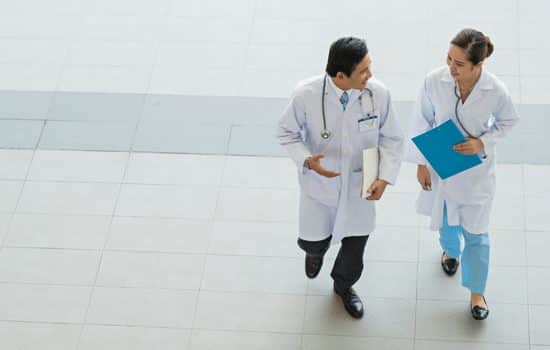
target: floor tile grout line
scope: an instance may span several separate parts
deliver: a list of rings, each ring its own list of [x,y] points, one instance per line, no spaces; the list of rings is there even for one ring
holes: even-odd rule
[[[463,343],[475,345],[480,345],[478,344],[487,345],[515,345],[526,346],[530,347],[528,343],[514,342],[499,342],[483,340],[479,341],[472,341],[471,338],[465,339],[446,339],[440,338],[426,337],[424,338],[419,338],[420,341],[428,342],[433,343],[446,343],[463,344]],[[525,349],[528,350],[530,349]]]
[[[200,292],[202,291],[214,294],[228,294],[226,295],[256,296],[265,295],[287,297],[285,296],[304,297],[322,297],[326,298],[334,296],[330,291],[322,292],[308,292],[282,291],[250,290],[235,290],[220,288],[194,288],[158,286],[133,286],[109,284],[100,284],[94,283],[92,284],[60,283],[38,282],[34,281],[27,282],[13,281],[0,281],[0,286],[37,286],[67,288],[85,288],[90,289],[94,287],[107,289],[128,290],[154,291],[177,292]],[[378,295],[368,297],[372,300],[383,302],[393,302],[397,301],[414,303],[420,301],[430,303],[441,303],[462,304],[462,300],[456,299],[433,298],[433,297],[428,298],[398,297],[389,297]],[[500,301],[495,303],[495,305],[522,306],[526,307],[530,305],[550,307],[550,303],[537,303]]]
[[[218,328],[204,327],[196,329],[203,330],[221,332],[251,333],[262,334],[298,335],[300,334],[295,332],[275,331],[261,330],[239,329],[226,329]],[[144,325],[128,325],[112,323],[89,323],[89,325],[100,326],[109,326],[123,328],[148,328],[161,329],[184,330],[191,330],[191,328],[185,327],[158,326]],[[10,320],[1,320],[0,322],[30,324],[66,325],[82,325],[82,323],[76,322],[55,322],[33,321],[8,319]],[[332,334],[328,336],[347,337],[362,339],[366,339],[370,338],[377,339],[394,339],[413,340],[409,337],[385,336],[364,336],[341,334]],[[511,344],[526,345],[526,343],[506,342],[477,341],[457,340],[449,339],[444,341],[460,343],[465,342],[469,343],[494,344]],[[306,332],[305,335],[318,335],[323,336],[323,333],[315,332]],[[426,337],[428,338],[421,338],[422,340],[433,341],[440,341],[440,339]]]
[[[185,217],[181,216],[135,215],[113,215],[117,218],[132,218],[156,220],[176,220],[187,221],[208,222],[211,220],[206,217],[191,216]],[[20,211],[18,210],[14,213],[19,214],[28,215],[45,216],[52,215],[50,216],[87,217],[101,217],[110,216],[110,215],[103,213],[88,214],[80,212],[71,213],[69,212],[56,212],[34,211]],[[245,222],[247,223],[268,224],[296,224],[297,220],[273,220],[265,219],[253,220],[249,218],[221,218],[213,220],[216,222],[231,223]],[[383,225],[384,229],[388,229],[392,230],[417,228],[417,225],[408,225]],[[492,227],[491,230],[496,231],[515,231],[522,230],[522,228],[510,227]],[[550,232],[547,230],[537,230],[533,229],[525,232]],[[13,213],[9,211],[4,213],[10,214]]]
[[[170,216],[148,215],[125,215],[115,215],[115,217],[122,218],[136,218],[152,220],[164,220],[168,221],[173,220],[186,221],[207,222],[211,221],[211,218],[192,216]],[[111,216],[111,214],[101,213],[95,213],[91,214],[75,212],[57,212],[35,211],[29,211],[13,210],[20,214],[34,216],[63,216],[74,217],[78,216],[89,217],[102,217]],[[290,220],[245,218],[217,218],[213,221],[220,222],[229,222],[233,223],[237,222],[266,224],[294,224],[298,222],[294,219]],[[549,230],[533,229],[524,229],[522,223],[522,228],[514,225],[502,226],[492,226],[490,230],[501,232],[516,232],[520,230],[523,232],[550,232]],[[421,225],[413,224],[406,224],[396,225],[385,222],[376,226],[381,230],[389,230],[408,229],[417,227],[429,229]],[[34,183],[37,181],[19,180],[7,180],[2,182],[17,182]],[[546,198],[546,196],[534,196],[526,194],[525,197]],[[79,184],[96,184],[92,182],[77,182]],[[179,187],[194,187],[190,185],[176,186]],[[3,213],[9,214],[14,211],[4,211]],[[212,187],[207,185],[200,187],[207,188]],[[282,192],[294,192],[286,189]],[[119,183],[111,183],[106,184],[119,185]],[[72,184],[76,182],[69,182]],[[121,183],[124,185],[127,183]]]
[[[83,316],[83,325],[81,328],[77,343],[76,350],[80,348],[82,338],[84,333],[85,327],[92,302],[94,295],[95,289],[99,275],[103,259],[104,252],[110,238],[113,223],[115,216],[123,185],[123,180],[126,174],[129,165],[131,153],[129,151],[126,158],[126,162],[123,175],[118,187],[116,199],[114,203],[108,228],[98,262],[93,284],[91,287],[90,294],[87,306]]]
[[[283,154],[260,153],[254,154],[249,153],[243,154],[230,152],[227,150],[223,152],[204,152],[190,151],[174,150],[170,151],[166,150],[144,149],[135,149],[132,147],[132,153],[160,154],[189,155],[212,156],[219,156],[226,155],[238,157],[259,157],[283,159],[288,157]],[[98,147],[94,147],[82,148],[70,146],[46,147],[41,147],[35,145],[33,148],[15,147],[0,147],[0,150],[37,149],[55,151],[108,152],[130,152],[130,147],[120,148],[112,148],[110,149]],[[499,165],[514,165],[527,164],[535,166],[548,166],[548,162],[542,161],[531,161],[527,162],[513,161],[498,162]],[[41,128],[41,136],[46,125],[49,121],[53,122],[57,122],[57,120],[46,120],[42,119],[32,121],[40,121],[43,125]],[[135,138],[137,128],[139,127],[139,123],[135,120],[134,132],[132,138]],[[230,133],[235,126],[231,124],[228,128]],[[403,191],[406,193],[413,193],[410,191]],[[79,121],[75,121],[75,123],[80,123]],[[527,133],[528,136],[533,133]]]
[[[143,95],[143,99],[142,106],[140,113],[139,118],[137,118],[132,137],[130,141],[129,148],[129,152],[133,154],[135,143],[140,125],[146,111],[146,107],[148,99],[150,95],[151,84],[153,79],[158,62],[160,53],[160,44],[158,40],[155,45],[155,52],[153,62],[150,73],[146,89]]]
[[[224,333],[255,334],[286,335],[291,335],[298,336],[301,334],[296,332],[286,331],[256,330],[250,329],[229,329],[205,327],[207,328],[197,328],[197,330]],[[149,325],[128,325],[112,323],[89,323],[85,325],[108,327],[146,329],[182,330],[191,331],[193,330],[191,328],[183,327],[159,326]],[[327,336],[341,337],[345,337],[357,339],[378,339],[411,340],[411,338],[394,336],[362,336],[343,334],[331,334]],[[57,325],[75,325],[73,326],[83,325],[82,323],[66,322],[51,322],[33,321],[11,320],[1,320],[0,322],[26,324]],[[314,332],[306,332],[305,335],[320,336],[324,336],[324,333]],[[514,343],[490,343],[493,344],[516,344]]]
[[[417,335],[417,315],[418,311],[419,291],[419,287],[418,283],[419,279],[420,264],[421,246],[422,242],[421,237],[423,228],[419,227],[417,229],[417,251],[416,274],[416,281],[415,295],[414,320],[413,343],[413,349],[416,349]]]
[[[523,208],[522,212],[523,220],[523,233],[524,247],[525,255],[527,260],[525,266],[525,281],[526,285],[525,285],[527,297],[527,337],[530,347],[532,343],[531,336],[530,311],[531,307],[529,279],[529,264],[528,245],[528,241],[526,232],[527,224],[527,197],[524,191],[522,200],[523,202]],[[524,188],[526,184],[525,171],[525,165],[523,165],[521,169],[522,169],[522,184]],[[516,1],[519,7],[519,0]]]
[[[241,68],[241,72],[244,77],[249,62],[250,50],[251,45],[253,37],[254,30],[256,23],[257,10],[258,4],[258,0],[251,0],[252,11],[249,25],[248,30],[248,35],[246,44],[245,53]],[[240,95],[244,88],[244,79],[239,82],[238,90],[237,90]]]
[[[18,208],[25,189],[25,186],[27,182],[36,153],[36,148],[32,152],[31,158],[27,166],[27,171],[26,169],[25,175],[22,181],[17,181],[22,183],[18,198],[15,204],[13,211],[10,216],[9,221],[5,233],[0,242],[0,253],[2,252],[9,235],[11,234],[12,225]]]
[[[518,56],[518,64],[517,69],[518,67],[519,93],[519,103],[522,104],[524,99],[523,94],[521,67],[521,53],[522,49],[521,40],[521,25],[522,27],[521,13],[520,0],[516,0],[515,2],[517,14],[517,22],[518,34],[517,38]]]
[[[14,250],[53,251],[84,252],[97,252],[102,250],[113,253],[126,253],[138,255],[146,255],[187,256],[200,256],[205,255],[219,257],[254,259],[283,260],[301,260],[302,256],[297,253],[294,255],[272,255],[244,254],[224,252],[173,251],[167,250],[146,250],[134,249],[112,248],[90,248],[68,247],[54,247],[36,246],[14,245],[10,245],[5,247]],[[370,263],[390,265],[396,265],[400,264],[413,265],[419,264],[424,265],[435,265],[436,263],[426,260],[406,260],[384,259],[372,259],[367,256],[365,261]],[[496,264],[495,267],[510,268],[523,268],[527,265],[510,265]],[[531,267],[546,269],[550,269],[550,265],[528,265]],[[326,257],[327,261],[333,261],[336,257],[328,254]]]
[[[531,305],[529,278],[529,272],[530,268],[529,261],[527,261],[526,266],[526,277],[527,299],[528,304],[527,307],[527,325],[529,345],[532,346],[531,331],[531,309]],[[521,35],[521,29],[518,36],[518,42],[519,52],[518,63],[519,85],[520,101],[523,105],[524,96],[523,95],[523,88],[521,70],[521,65],[522,57],[521,53],[522,49]],[[523,211],[524,229],[524,233],[527,232],[527,221],[526,217],[527,211],[527,200],[525,190],[523,196],[523,200],[524,206]],[[516,0],[516,7],[518,11],[518,25],[520,30],[522,25],[521,15],[519,17],[520,11],[520,0]],[[528,241],[527,234],[524,234],[524,239],[526,259],[529,260],[528,249]],[[524,189],[526,184],[525,171],[525,164],[523,164],[522,169],[522,177]]]
[[[227,141],[225,147],[225,151],[223,155],[226,157],[229,157],[234,156],[230,154],[231,141],[233,134],[233,125],[229,125],[228,128],[228,136]]]
[[[100,185],[118,185],[121,181],[107,180],[81,179],[26,179],[25,183],[49,184]],[[143,187],[164,188],[170,187],[177,188],[197,188],[201,189],[206,188],[210,188],[216,184],[200,183],[176,183],[142,182],[129,182],[123,181],[121,185],[139,186]],[[217,186],[222,190],[244,190],[250,192],[266,192],[297,193],[299,188],[283,187],[249,186],[238,185],[227,185]],[[530,198],[546,198],[548,194],[531,194],[523,192],[513,194],[514,196]],[[415,193],[400,191],[402,192],[392,191],[391,195],[412,197]],[[13,179],[0,179],[0,182],[17,182],[23,180]],[[493,229],[500,230],[506,230],[505,226],[494,226]],[[385,223],[383,226],[394,227],[401,227],[405,225],[389,225]],[[529,230],[525,228],[526,231],[545,231],[543,230]],[[123,153],[130,153],[128,152],[120,152]]]
[[[230,328],[232,329],[208,327],[202,327],[195,330],[218,332],[223,333],[260,334],[283,335],[293,335],[298,336],[301,334],[293,331],[262,330],[246,329]],[[83,325],[99,326],[104,326],[122,328],[137,328],[176,330],[183,330],[192,331],[192,329],[187,327],[158,326],[152,325],[145,325],[131,324],[131,325],[112,323],[88,323]],[[72,325],[76,326],[84,324],[76,322],[54,322],[32,321],[9,319],[11,320],[0,320],[0,322],[26,324],[58,325]],[[394,336],[361,336],[342,334],[331,334],[327,336],[348,337],[362,339],[394,339],[411,340],[411,338]],[[326,334],[316,332],[306,332],[305,335],[322,336]],[[515,343],[494,343],[497,344],[517,344]]]
[[[206,328],[197,328],[197,330],[224,333],[252,334],[291,335],[298,336],[301,334],[296,332],[244,329],[231,328],[231,329],[205,327]],[[383,340],[387,339],[400,340],[413,340],[409,337],[389,336],[383,336],[379,335],[373,336],[368,336],[350,335],[346,333],[332,333],[328,334],[319,332],[307,332],[303,335],[337,337],[343,337],[361,340],[366,339],[374,339]],[[192,331],[192,329],[185,327],[157,326],[151,325],[128,325],[112,323],[89,323],[85,325],[94,326],[124,328],[147,329],[157,329],[183,331]],[[511,342],[497,342],[484,340],[482,341],[471,341],[468,339],[447,339],[443,340],[439,338],[424,337],[419,339],[424,341],[431,342],[469,343],[474,344],[507,345],[529,345],[525,343]],[[1,320],[0,322],[23,324],[60,325],[75,325],[73,326],[83,325],[82,323],[64,322],[51,322],[33,321],[11,320]]]
[[[68,47],[62,64],[58,74],[55,89],[52,94],[46,113],[44,117],[42,126],[41,131],[36,143],[35,147],[35,151],[40,149],[40,145],[45,131],[48,123],[48,118],[56,102],[57,97],[60,87],[62,78],[66,68],[68,65],[72,50],[76,42],[78,35],[71,35],[70,37],[65,39],[67,42]],[[76,29],[79,34],[83,21],[80,21],[75,29]],[[82,19],[86,16],[82,12],[80,15]]]
[[[250,47],[252,39],[253,32],[256,20],[257,4],[257,0],[251,0],[252,12],[249,25],[247,42],[246,44],[244,57],[242,66],[241,67],[241,74],[244,76],[246,72],[250,51]],[[230,122],[229,125],[229,132],[228,139],[226,147],[225,156],[234,156],[230,151],[232,137],[233,135],[233,128],[240,126],[241,123],[237,122]],[[239,94],[243,89],[244,80],[240,80],[238,85],[237,90]],[[271,125],[268,127],[272,127]]]
[[[301,325],[300,340],[300,349],[304,349],[304,335],[306,335],[305,331],[306,321],[307,309],[309,298],[309,296],[306,291],[306,295],[304,297],[304,308],[303,312]],[[309,289],[309,284],[310,283],[306,284],[306,290]]]
[[[208,261],[208,253],[210,250],[211,241],[213,233],[213,226],[216,218],[222,192],[220,187],[217,188],[216,203],[213,212],[213,216],[210,221],[211,225],[208,234],[208,240],[206,250],[206,254],[204,254],[204,260],[201,273],[201,278],[199,284],[199,288],[197,292],[195,305],[193,313],[193,317],[191,323],[191,330],[189,338],[187,344],[187,349],[191,349],[194,333],[197,317],[198,310],[202,289]],[[227,166],[228,159],[226,155],[223,159],[223,164],[219,180],[221,184],[225,175],[225,171]]]
[[[106,248],[105,251],[116,253],[149,254],[168,255],[205,255],[223,257],[259,258],[274,259],[299,259],[298,254],[292,255],[285,255],[281,254],[277,255],[268,255],[245,253],[204,251],[181,250],[177,251],[173,250],[154,250],[127,248]],[[67,246],[67,247],[56,246],[13,244],[4,246],[8,249],[33,250],[52,251],[79,251],[83,252],[100,251],[102,248],[88,248]],[[401,260],[378,258],[372,259],[367,257],[367,262],[390,264],[414,264],[418,263],[422,265],[429,265],[434,263],[428,260]],[[523,268],[528,267],[544,269],[550,268],[550,265],[524,264],[509,264],[497,263],[492,265],[501,268]]]
[[[70,288],[89,288],[96,287],[108,289],[130,290],[163,291],[186,292],[198,292],[203,291],[214,294],[222,294],[248,296],[256,296],[265,295],[287,297],[285,296],[304,297],[332,297],[333,293],[329,292],[321,293],[316,293],[288,291],[244,290],[236,290],[217,288],[184,288],[152,286],[127,286],[103,284],[79,284],[57,283],[33,282],[10,282],[0,281],[0,285],[5,286],[36,286]],[[396,301],[410,302],[415,300],[413,298],[399,297],[394,297],[372,296],[370,299],[380,301]],[[458,302],[454,300],[424,299],[427,301],[439,302],[441,301]],[[515,303],[498,303],[504,305],[526,305]]]
[[[206,255],[214,257],[227,258],[259,259],[276,260],[300,260],[303,258],[298,255],[270,255],[246,254],[227,252],[211,252],[159,250],[153,250],[114,248],[105,248],[104,252],[130,254],[177,256],[201,256]],[[97,252],[102,250],[102,248],[59,247],[36,246],[24,245],[8,245],[3,248],[14,250],[51,251],[88,252]],[[427,260],[405,260],[375,259],[367,258],[365,261],[369,263],[392,265],[402,264],[413,265],[436,265],[432,262]],[[492,264],[497,268],[525,268],[550,269],[550,265],[502,264]],[[327,260],[332,261],[335,257],[327,256]]]

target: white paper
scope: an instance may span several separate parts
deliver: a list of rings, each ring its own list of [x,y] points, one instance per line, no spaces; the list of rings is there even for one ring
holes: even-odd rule
[[[361,197],[366,198],[371,195],[367,191],[374,181],[378,179],[379,161],[379,152],[377,147],[363,150],[363,160],[362,173],[363,177],[362,182]]]

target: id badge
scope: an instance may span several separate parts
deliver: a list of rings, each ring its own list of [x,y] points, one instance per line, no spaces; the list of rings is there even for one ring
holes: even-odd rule
[[[379,116],[373,115],[369,116],[363,116],[359,119],[358,120],[358,126],[359,132],[364,132],[373,129],[373,128],[376,124],[376,119],[377,121],[378,117]]]

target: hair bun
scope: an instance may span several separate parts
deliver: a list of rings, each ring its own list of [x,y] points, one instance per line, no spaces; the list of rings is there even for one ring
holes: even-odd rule
[[[485,40],[487,47],[487,49],[486,58],[490,57],[494,50],[494,46],[489,37],[490,36],[485,36]]]

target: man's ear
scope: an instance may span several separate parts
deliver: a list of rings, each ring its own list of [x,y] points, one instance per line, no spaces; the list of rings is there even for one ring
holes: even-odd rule
[[[338,72],[336,76],[337,78],[341,80],[345,78],[345,76],[343,72]]]

